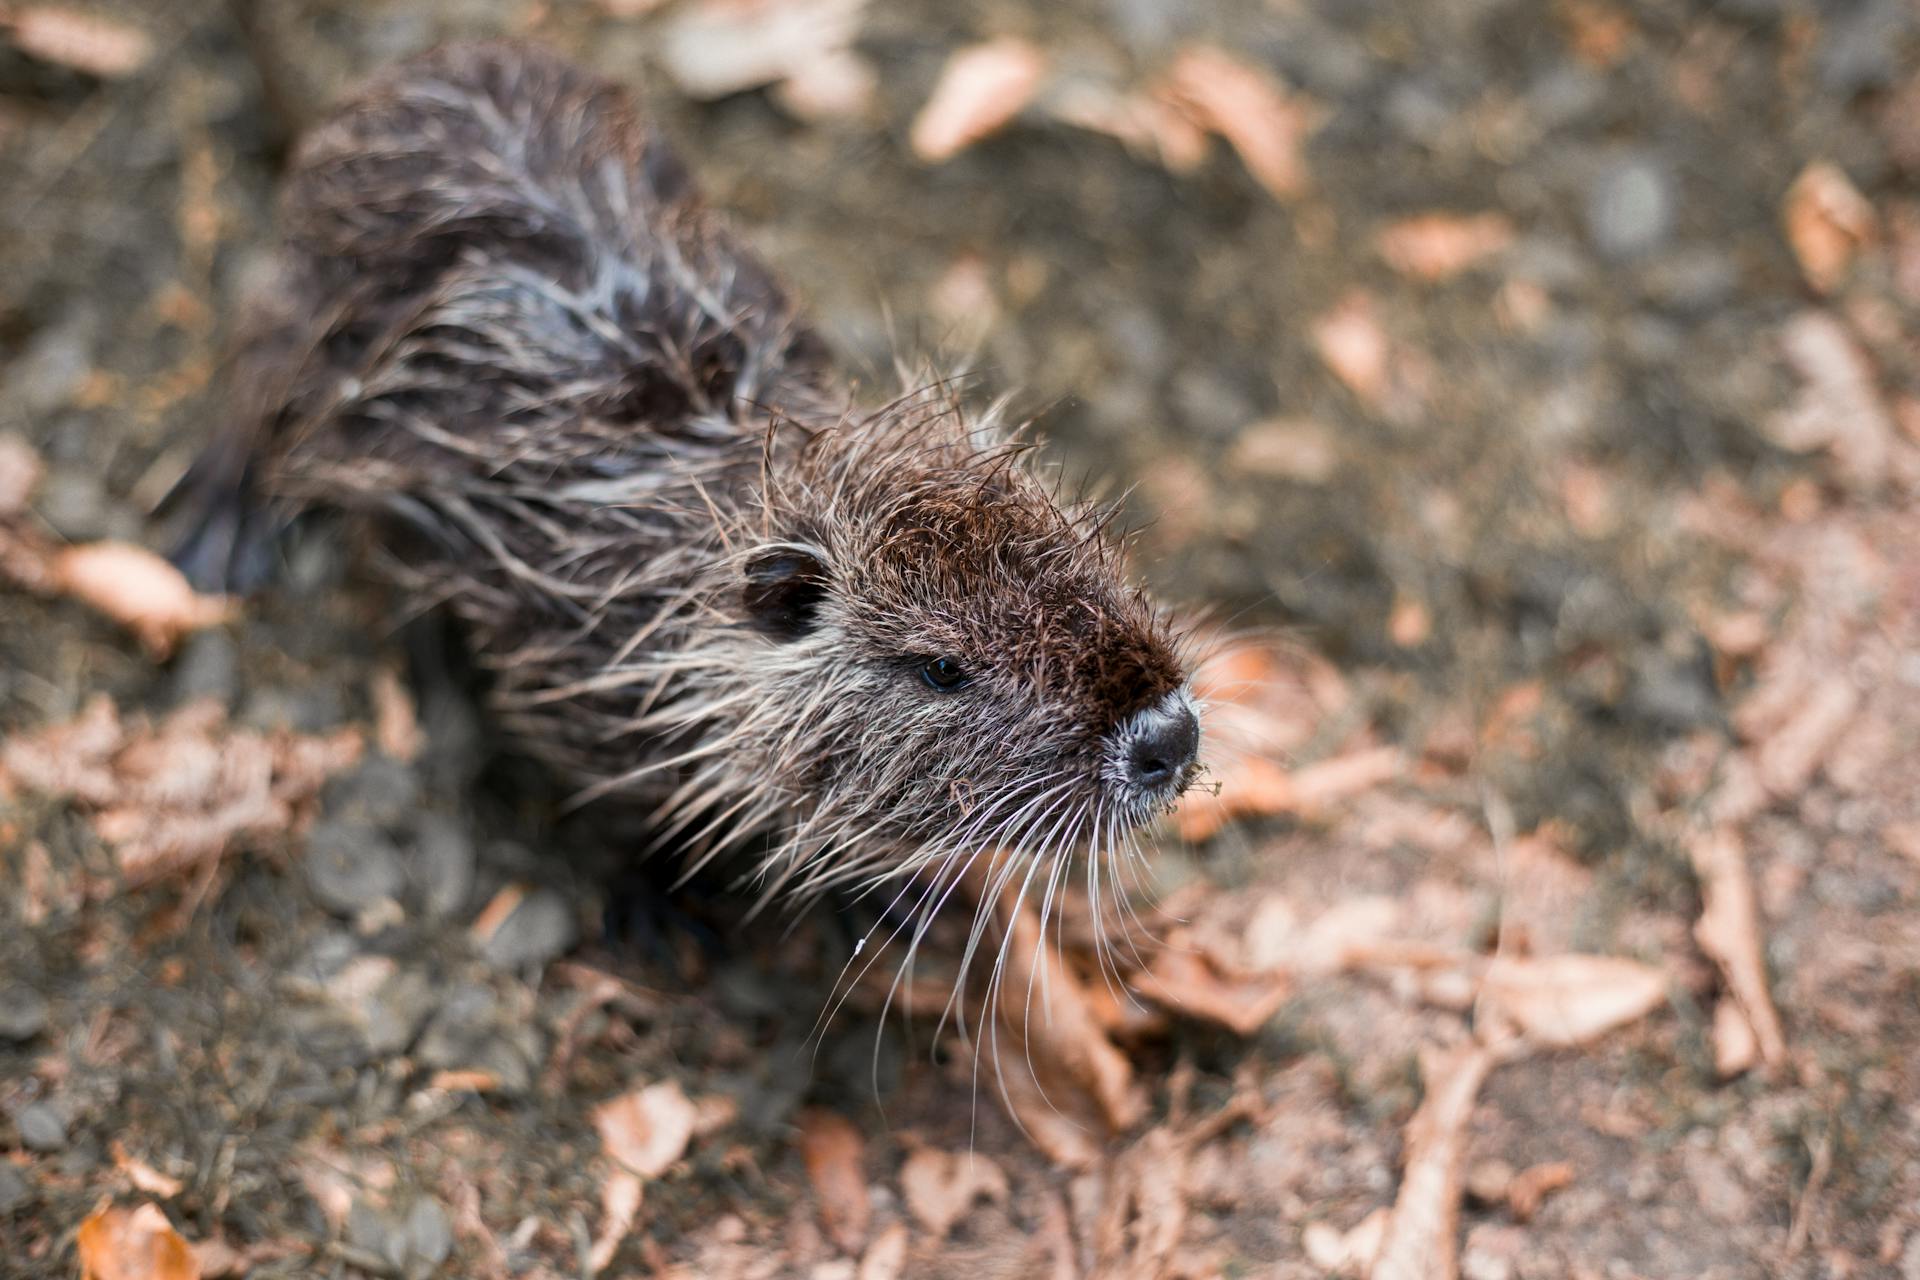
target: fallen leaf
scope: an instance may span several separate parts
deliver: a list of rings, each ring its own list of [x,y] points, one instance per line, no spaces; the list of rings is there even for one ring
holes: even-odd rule
[[[934,163],[948,159],[966,147],[1006,126],[1032,99],[1047,69],[1046,56],[1030,42],[1007,36],[959,50],[950,56],[930,97],[912,123],[908,139],[917,157]]]
[[[993,1013],[1008,1032],[1024,1040],[1027,1059],[1043,1069],[1049,1065],[1088,1093],[1113,1131],[1123,1131],[1136,1125],[1148,1107],[1144,1091],[1135,1079],[1130,1062],[1109,1039],[1094,1016],[1083,983],[1059,953],[1048,948],[1033,907],[1023,900],[1002,906],[1003,923],[1009,934],[1003,946],[999,992],[1012,993],[1015,999],[999,999]],[[1028,1001],[1045,1002],[1043,1016],[1028,1016]]]
[[[1877,220],[1872,206],[1835,164],[1817,160],[1804,168],[1787,192],[1782,214],[1786,237],[1809,285],[1818,293],[1831,293],[1844,279],[1857,250],[1875,237]]]
[[[836,57],[849,48],[857,35],[866,0],[709,0],[680,10],[664,31],[659,51],[667,73],[684,93],[696,99],[709,100],[772,84],[800,75],[820,60]]]
[[[78,719],[0,740],[0,779],[93,809],[92,823],[97,834],[113,846],[122,878],[118,886],[103,882],[100,889],[135,888],[166,875],[216,862],[230,852],[289,833],[304,820],[326,779],[356,763],[362,750],[359,734],[349,729],[329,735],[267,734],[231,725],[219,703],[206,699],[178,708],[155,728],[139,720],[124,724],[110,700],[103,695],[91,700]]]
[[[1090,1234],[1095,1261],[1090,1273],[1105,1280],[1156,1280],[1170,1273],[1169,1263],[1180,1243],[1189,1211],[1182,1185],[1189,1159],[1189,1146],[1164,1127],[1150,1129],[1109,1166],[1102,1200]]]
[[[787,78],[774,87],[773,94],[780,106],[798,119],[812,121],[857,118],[866,112],[877,86],[877,73],[870,61],[847,49],[836,49],[823,54],[791,72]]]
[[[1759,1059],[1758,1041],[1752,1025],[1736,1000],[1727,995],[1716,1002],[1711,1029],[1711,1043],[1716,1074],[1722,1079],[1730,1079],[1749,1071]]]
[[[130,1210],[103,1206],[79,1224],[76,1240],[83,1280],[200,1280],[201,1272],[196,1254],[187,1241],[175,1232],[162,1210],[150,1203]]]
[[[1303,815],[1313,816],[1336,804],[1406,775],[1406,761],[1397,747],[1379,747],[1363,749],[1317,762],[1294,771],[1291,778],[1294,804]]]
[[[975,1201],[983,1198],[995,1204],[1006,1204],[1010,1192],[1006,1174],[991,1159],[974,1152],[947,1152],[924,1148],[907,1157],[900,1174],[901,1191],[910,1214],[938,1241],[944,1240],[955,1224],[965,1218]]]
[[[639,1175],[625,1168],[617,1169],[602,1186],[602,1202],[603,1218],[601,1229],[592,1242],[587,1258],[587,1270],[590,1275],[596,1275],[607,1268],[636,1221],[644,1196],[644,1181]]]
[[[999,1094],[1022,1133],[1057,1168],[1076,1171],[1092,1168],[1101,1159],[1102,1147],[1093,1134],[1098,1117],[1088,1116],[1083,1124],[1063,1110],[1062,1101],[1050,1097],[1043,1091],[1022,1058],[995,1064]]]
[[[1302,1233],[1302,1246],[1310,1261],[1322,1270],[1345,1276],[1366,1276],[1371,1269],[1378,1255],[1390,1215],[1387,1209],[1377,1209],[1347,1232],[1342,1232],[1325,1221],[1317,1221],[1308,1225]]]
[[[1332,431],[1323,424],[1309,420],[1275,419],[1252,424],[1240,432],[1229,458],[1233,471],[1291,479],[1310,484],[1322,484],[1332,477],[1339,465],[1340,454]]]
[[[33,6],[0,13],[0,28],[10,28],[10,37],[16,48],[42,61],[56,63],[104,80],[123,77],[137,71],[151,59],[152,40],[141,30],[100,16],[53,6]]]
[[[1894,420],[1881,395],[1871,362],[1839,319],[1822,311],[1803,311],[1788,321],[1781,334],[1781,349],[1787,363],[1802,380],[1802,387],[1789,406],[1762,419],[1763,432],[1780,447],[1799,452],[1827,449],[1843,479],[1859,488],[1876,488],[1887,476],[1896,441]]]
[[[1239,1037],[1251,1036],[1267,1024],[1291,995],[1292,984],[1284,975],[1227,975],[1206,958],[1171,936],[1155,957],[1149,970],[1131,981],[1137,992],[1166,1005],[1174,1012],[1221,1025]]]
[[[1785,1065],[1787,1052],[1784,1034],[1767,980],[1758,910],[1744,843],[1734,829],[1722,827],[1697,834],[1690,843],[1690,855],[1702,885],[1704,908],[1694,930],[1696,941],[1721,970],[1728,989],[1751,1028],[1763,1063],[1776,1070]]]
[[[1506,1197],[1515,1219],[1523,1224],[1530,1221],[1549,1194],[1564,1188],[1574,1181],[1574,1169],[1570,1162],[1560,1161],[1534,1165],[1514,1176],[1506,1190]]]
[[[150,1165],[130,1155],[116,1138],[111,1144],[110,1151],[115,1166],[138,1190],[163,1199],[170,1199],[180,1194],[184,1185],[177,1179],[161,1173]]]
[[[1583,955],[1563,955],[1534,959],[1498,957],[1487,967],[1480,991],[1484,1009],[1509,1020],[1533,1042],[1558,1047],[1575,1047],[1647,1014],[1666,1002],[1667,978],[1660,970],[1624,958]]]
[[[1426,283],[1436,283],[1452,278],[1509,248],[1516,236],[1511,222],[1502,214],[1491,212],[1465,216],[1435,212],[1400,220],[1383,229],[1376,238],[1376,248],[1388,265],[1401,274]]]
[[[413,698],[397,674],[391,668],[381,667],[373,676],[370,689],[375,719],[375,743],[383,754],[394,760],[408,762],[415,760],[424,746],[424,735],[420,727]]]
[[[1374,298],[1362,288],[1349,291],[1332,310],[1313,320],[1308,331],[1321,362],[1367,407],[1394,422],[1409,422],[1419,417],[1432,371],[1422,355],[1393,344],[1380,323]]]
[[[1497,1059],[1493,1050],[1474,1042],[1448,1050],[1430,1048],[1422,1052],[1423,1101],[1407,1126],[1405,1170],[1369,1277],[1373,1280],[1450,1280],[1459,1273],[1456,1251],[1467,1127],[1481,1086]]]
[[[1834,672],[1819,679],[1798,707],[1757,745],[1757,774],[1763,786],[1776,797],[1795,798],[1805,789],[1830,747],[1839,739],[1859,707],[1860,693],[1846,672]]]
[[[16,433],[0,431],[0,520],[10,519],[26,511],[29,503],[44,474],[44,466],[38,454],[27,441]]]
[[[827,1235],[844,1254],[858,1255],[866,1237],[871,1211],[871,1201],[863,1169],[865,1146],[861,1133],[846,1119],[835,1113],[815,1108],[803,1112],[799,1119],[799,1147]]]
[[[57,554],[52,565],[57,588],[132,630],[155,659],[166,658],[186,633],[225,623],[237,613],[236,603],[229,598],[199,595],[175,566],[147,549],[127,543],[101,542],[68,547]]]
[[[629,1092],[599,1105],[592,1114],[603,1148],[610,1157],[642,1178],[656,1178],[682,1158],[693,1134],[697,1112],[677,1082],[667,1081]]]
[[[1315,122],[1315,112],[1306,100],[1290,93],[1276,77],[1222,50],[1208,46],[1191,46],[1180,52],[1166,76],[1165,90],[1196,124],[1225,138],[1257,181],[1275,198],[1288,201],[1302,194],[1308,185],[1302,147]]]
[[[856,1275],[856,1280],[899,1280],[904,1274],[910,1236],[904,1223],[894,1222],[878,1235],[862,1257]]]

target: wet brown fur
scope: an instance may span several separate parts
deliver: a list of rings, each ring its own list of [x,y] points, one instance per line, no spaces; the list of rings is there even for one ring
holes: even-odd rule
[[[236,432],[214,457],[283,507],[327,506],[368,518],[379,565],[415,609],[447,609],[491,679],[491,708],[510,739],[598,800],[637,805],[698,860],[753,834],[770,850],[753,870],[766,892],[876,883],[935,866],[942,896],[980,848],[1015,844],[1061,860],[1074,842],[1117,841],[1154,807],[1102,788],[1102,750],[1114,728],[1185,681],[1177,642],[1152,604],[1125,582],[1104,509],[1063,501],[997,412],[972,413],[939,381],[874,408],[857,407],[836,386],[825,354],[770,275],[721,229],[623,92],[537,49],[483,43],[442,48],[388,70],[303,142],[284,192],[285,277],[236,370]],[[974,681],[951,695],[929,690],[916,672],[933,657],[956,658]]]

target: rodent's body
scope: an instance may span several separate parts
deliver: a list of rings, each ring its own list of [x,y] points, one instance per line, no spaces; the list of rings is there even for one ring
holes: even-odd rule
[[[390,69],[304,142],[286,186],[284,304],[237,361],[236,428],[226,461],[282,506],[327,506],[370,517],[381,567],[414,609],[445,608],[490,678],[490,707],[506,737],[593,796],[641,806],[661,835],[702,853],[749,834],[770,837],[759,873],[767,890],[862,882],[937,864],[958,873],[967,855],[998,844],[1029,849],[1052,870],[1076,844],[1109,846],[1190,782],[1198,728],[1175,643],[1155,609],[1125,582],[1096,512],[1060,503],[997,422],[972,418],[939,386],[863,410],[833,387],[830,364],[770,276],[720,230],[623,92],[546,53],[509,44],[450,46]]]

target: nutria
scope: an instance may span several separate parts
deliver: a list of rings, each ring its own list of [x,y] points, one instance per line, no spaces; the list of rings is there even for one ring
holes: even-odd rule
[[[1194,779],[1200,726],[1177,631],[1125,577],[1107,508],[1062,499],[1017,429],[932,379],[882,405],[855,406],[772,276],[721,228],[622,90],[538,49],[495,43],[442,48],[388,69],[302,142],[285,185],[283,281],[234,367],[233,427],[206,457],[195,482],[284,512],[324,506],[358,519],[408,610],[444,609],[490,680],[489,705],[505,738],[594,801],[643,809],[654,837],[702,864],[723,849],[755,848],[748,875],[767,895],[912,882],[936,905],[981,850],[1014,849],[997,874],[1051,886],[1081,850],[1094,888],[1138,825],[1169,806]],[[233,569],[241,503],[221,501],[182,551],[181,563],[205,581]]]

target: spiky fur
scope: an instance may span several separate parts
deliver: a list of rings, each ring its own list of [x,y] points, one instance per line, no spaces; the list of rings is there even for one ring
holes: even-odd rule
[[[650,814],[657,838],[703,860],[752,838],[766,852],[750,872],[768,895],[909,884],[924,921],[983,849],[1029,850],[998,876],[1055,889],[1073,848],[1116,849],[1170,794],[1134,794],[1112,763],[1142,708],[1184,693],[1177,640],[1152,604],[1126,584],[1106,509],[1062,500],[997,410],[974,414],[939,380],[873,409],[838,398],[822,353],[769,276],[716,226],[621,92],[536,49],[489,43],[445,48],[389,70],[305,142],[286,190],[287,274],[278,315],[260,328],[238,405],[253,480],[283,503],[330,506],[370,516],[381,566],[415,607],[449,610],[492,679],[492,709],[508,738],[579,785],[581,799],[635,805]],[[793,634],[772,634],[742,593],[752,566],[771,553],[824,567],[820,593]],[[952,694],[931,690],[916,671],[938,656],[954,657],[974,678]]]

